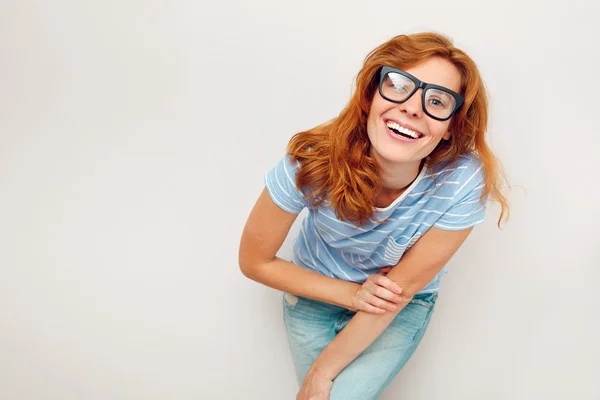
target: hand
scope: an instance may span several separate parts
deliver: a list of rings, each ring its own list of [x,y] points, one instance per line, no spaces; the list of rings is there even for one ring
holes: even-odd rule
[[[402,293],[401,287],[385,276],[393,268],[389,266],[381,268],[378,274],[371,274],[362,286],[358,288],[351,300],[353,308],[358,311],[363,311],[375,314],[382,314],[386,311],[395,311],[398,304],[402,303],[402,297],[398,295]]]
[[[330,391],[333,384],[333,381],[320,376],[313,372],[309,371],[295,400],[330,400]]]

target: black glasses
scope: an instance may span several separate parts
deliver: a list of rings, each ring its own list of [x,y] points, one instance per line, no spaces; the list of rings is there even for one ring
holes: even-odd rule
[[[404,71],[387,66],[381,68],[379,87],[379,93],[385,99],[391,102],[398,103],[406,102],[418,89],[423,88],[422,103],[422,107],[425,113],[432,118],[441,121],[449,120],[462,105],[464,101],[463,96],[445,87],[433,84],[426,83],[421,81],[415,77]]]

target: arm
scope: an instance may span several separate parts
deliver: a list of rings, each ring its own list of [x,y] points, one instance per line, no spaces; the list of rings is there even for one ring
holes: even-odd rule
[[[374,342],[415,294],[429,283],[457,251],[468,236],[472,228],[456,231],[447,231],[432,226],[406,253],[395,267],[388,273],[388,278],[398,283],[403,289],[404,301],[395,312],[387,312],[381,315],[370,314],[359,311],[347,325],[325,349],[314,362],[306,378],[305,383],[315,379],[325,379],[332,380],[351,362],[363,351]]]
[[[297,216],[282,210],[273,202],[265,188],[261,194],[250,214],[242,235],[239,252],[239,264],[244,275],[251,279],[276,289],[354,310],[352,303],[352,297],[361,285],[343,280],[331,278],[309,270],[275,256]]]

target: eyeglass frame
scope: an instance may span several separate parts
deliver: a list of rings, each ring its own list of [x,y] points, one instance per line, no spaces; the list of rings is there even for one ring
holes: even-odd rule
[[[424,82],[410,74],[402,70],[388,66],[383,66],[380,71],[380,75],[378,91],[381,96],[388,101],[399,104],[404,103],[413,96],[415,92],[422,88],[423,90],[423,94],[430,88],[440,90],[450,94],[455,98],[456,103],[448,118],[440,118],[433,115],[428,112],[426,107],[424,95],[421,96],[422,102],[422,108],[426,115],[438,121],[446,121],[452,117],[460,108],[464,102],[464,97],[461,95],[445,87],[438,85]],[[398,73],[408,78],[415,83],[415,87],[407,97],[403,100],[396,100],[388,98],[383,93],[382,86],[385,76],[391,72]]]

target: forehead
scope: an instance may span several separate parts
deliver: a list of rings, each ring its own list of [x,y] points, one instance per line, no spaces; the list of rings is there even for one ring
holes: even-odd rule
[[[444,59],[438,58],[432,58],[422,63],[404,70],[424,82],[443,86],[460,94],[461,80],[461,75],[457,68],[450,62]]]

